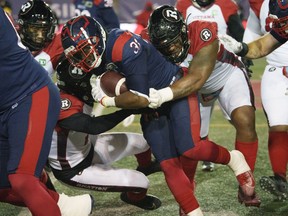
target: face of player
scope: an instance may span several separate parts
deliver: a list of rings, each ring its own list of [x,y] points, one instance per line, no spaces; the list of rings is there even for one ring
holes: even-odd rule
[[[28,34],[30,35],[30,39],[35,43],[40,44],[44,44],[46,40],[46,36],[48,32],[47,28],[43,27],[41,27],[29,26],[27,30]]]
[[[170,59],[177,59],[182,53],[184,48],[183,47],[183,42],[181,37],[180,35],[171,42],[167,45],[159,49],[162,54]]]
[[[93,69],[99,66],[101,62],[101,55],[98,54],[96,48],[95,50],[95,46],[88,43],[83,43],[85,44],[79,44],[77,47],[77,51],[72,54],[69,58],[73,65],[80,68],[85,72],[89,72]]]

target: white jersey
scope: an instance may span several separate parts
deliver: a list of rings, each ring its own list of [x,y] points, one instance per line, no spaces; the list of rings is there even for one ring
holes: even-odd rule
[[[261,7],[259,17],[257,17],[256,12],[250,9],[250,15],[247,22],[247,26],[244,35],[243,41],[247,43],[252,41],[262,36],[267,33],[271,30],[269,27],[269,20],[270,20],[268,16],[269,8],[269,0],[264,0]],[[287,42],[275,50],[270,54],[266,56],[267,64],[279,67],[288,65],[288,57],[287,53],[288,49],[288,42]]]
[[[288,103],[288,78],[283,75],[283,71],[286,67],[287,70],[288,60],[288,46],[287,42],[281,46],[265,57],[268,64],[265,68],[262,78],[261,83],[261,98],[262,102],[268,121],[269,126],[288,125],[288,115],[287,111]],[[269,0],[264,0],[260,8],[260,12],[256,11],[250,10],[250,15],[248,19],[247,26],[245,31],[243,40],[247,43],[255,40],[270,31],[270,20],[268,16],[269,6]]]
[[[61,131],[57,130],[57,126],[53,133],[52,142],[49,157],[51,167],[58,170],[62,170],[64,165],[68,168],[73,168],[85,159],[91,149],[92,143],[87,133],[84,133],[61,129]],[[92,110],[92,108],[85,104],[83,107],[83,113],[90,114]],[[62,107],[67,105],[63,105],[63,103],[67,102],[68,107],[70,102],[67,100],[62,100]]]

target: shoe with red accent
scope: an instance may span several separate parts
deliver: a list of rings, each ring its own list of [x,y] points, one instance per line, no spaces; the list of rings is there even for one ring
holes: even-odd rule
[[[238,200],[241,204],[244,203],[246,207],[250,206],[259,207],[261,203],[261,201],[257,196],[255,192],[255,180],[251,170],[249,171],[247,171],[237,176],[236,177],[239,183],[238,198]]]

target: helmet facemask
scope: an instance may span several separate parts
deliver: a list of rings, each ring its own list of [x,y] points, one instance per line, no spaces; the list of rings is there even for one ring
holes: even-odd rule
[[[99,67],[102,62],[102,58],[106,48],[106,42],[107,34],[103,27],[95,20],[91,17],[84,16],[80,16],[68,21],[62,30],[62,43],[64,50],[65,55],[71,64],[76,67],[81,68],[84,72],[88,73],[93,69]]]
[[[286,17],[285,17],[273,19],[272,27],[274,31],[282,37],[288,39],[288,16]],[[273,14],[272,17],[274,17]]]

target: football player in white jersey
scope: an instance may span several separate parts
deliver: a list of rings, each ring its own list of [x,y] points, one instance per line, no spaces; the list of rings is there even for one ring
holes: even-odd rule
[[[277,200],[288,200],[288,188],[286,176],[287,169],[288,149],[288,114],[287,110],[288,104],[287,92],[288,86],[288,76],[287,71],[288,58],[287,54],[288,48],[288,44],[287,42],[268,55],[266,57],[267,64],[264,71],[261,82],[261,97],[264,110],[266,115],[269,128],[268,141],[268,148],[269,156],[273,173],[273,176],[263,176],[260,180],[260,185],[263,190],[267,191],[275,196]],[[244,36],[244,42],[249,43],[267,34],[273,25],[273,18],[269,14],[269,0],[264,0],[264,2],[259,1],[260,6],[260,10],[250,10],[250,14]],[[270,13],[279,16],[275,11],[271,10]]]
[[[142,134],[124,132],[116,133],[102,133],[111,129],[131,114],[131,110],[120,110],[113,113],[96,117],[91,117],[92,108],[94,101],[91,95],[90,77],[93,73],[85,73],[71,65],[66,58],[57,67],[57,85],[60,89],[60,94],[62,105],[57,125],[54,131],[50,153],[48,159],[54,176],[60,181],[75,187],[104,192],[122,192],[120,198],[125,202],[147,210],[153,210],[161,207],[161,202],[157,197],[146,194],[149,186],[149,180],[143,173],[135,170],[127,169],[113,168],[111,164],[127,156],[144,154],[145,155],[151,156],[150,149]],[[145,163],[151,163],[150,158],[143,158]]]
[[[187,24],[197,20],[202,20],[209,21],[217,23],[218,31],[219,34],[229,34],[238,41],[242,41],[244,30],[241,20],[238,14],[238,6],[234,1],[230,0],[181,0],[177,0],[176,4],[176,8],[180,11],[185,18]],[[206,102],[202,100],[200,104],[201,116],[201,137],[204,138],[208,137],[209,129],[210,119],[215,102],[217,99],[213,101]],[[214,171],[214,164],[210,162],[202,162],[202,171]],[[245,65],[248,67],[253,64],[251,60],[249,61],[244,58]],[[226,119],[231,120],[228,114],[228,117],[220,103],[220,107],[223,111],[224,115]],[[236,131],[240,128],[236,126]],[[240,136],[238,139],[242,139]]]
[[[151,89],[149,96],[150,100],[149,107],[156,108],[165,102],[183,97],[198,91],[200,100],[206,104],[211,104],[217,99],[236,129],[236,137],[235,148],[242,152],[251,170],[254,170],[258,147],[258,140],[255,128],[255,118],[254,97],[248,76],[241,61],[235,55],[224,48],[223,44],[219,44],[216,33],[217,31],[217,25],[213,22],[207,22],[195,21],[186,25],[179,11],[172,7],[167,6],[163,11],[159,9],[154,11],[150,17],[148,28],[150,40],[154,45],[167,59],[188,69],[187,75],[180,79],[170,86],[159,90]],[[256,196],[247,197],[243,197],[243,193],[240,189],[238,192],[238,198],[247,205],[260,206],[260,201]],[[208,23],[213,26],[213,32],[206,27],[201,26]],[[198,25],[202,27],[197,29]]]

